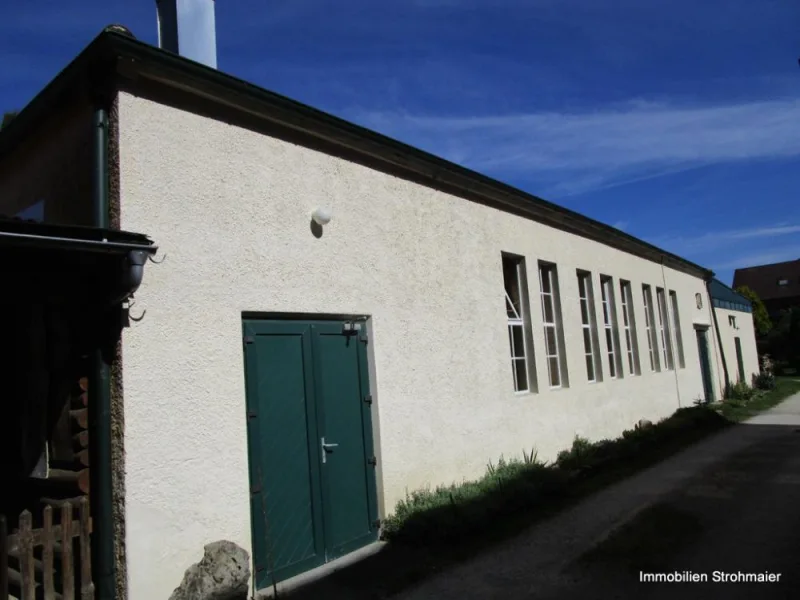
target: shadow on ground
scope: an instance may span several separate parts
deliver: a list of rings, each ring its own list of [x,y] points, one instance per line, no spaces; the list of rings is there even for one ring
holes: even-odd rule
[[[479,489],[449,491],[449,499],[434,498],[423,510],[412,509],[400,522],[393,523],[390,532],[392,541],[384,546],[381,551],[281,597],[292,598],[347,598],[352,600],[387,598],[474,556],[491,551],[492,546],[514,537],[537,522],[565,509],[601,489],[667,457],[709,435],[730,428],[731,424],[713,411],[702,407],[687,408],[653,427],[628,431],[621,439],[589,445],[582,444],[563,454],[555,465],[520,464],[491,473],[476,485]]]

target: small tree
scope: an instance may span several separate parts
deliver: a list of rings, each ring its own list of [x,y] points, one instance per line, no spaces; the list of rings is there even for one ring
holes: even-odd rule
[[[750,300],[752,304],[754,325],[758,336],[762,337],[768,334],[773,325],[763,302],[753,289],[748,286],[739,286],[735,291]]]
[[[773,359],[778,362],[796,369],[800,367],[800,306],[781,311],[780,317],[768,335],[766,341],[767,350]]]

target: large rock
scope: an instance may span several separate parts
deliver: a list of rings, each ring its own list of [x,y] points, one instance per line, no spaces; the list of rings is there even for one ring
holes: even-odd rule
[[[223,540],[211,543],[205,546],[202,560],[188,568],[181,584],[172,594],[169,600],[247,600],[248,588],[250,577],[249,555],[247,551],[232,542]]]

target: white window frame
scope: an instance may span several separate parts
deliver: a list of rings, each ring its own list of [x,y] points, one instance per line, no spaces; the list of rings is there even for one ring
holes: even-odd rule
[[[634,343],[634,316],[632,310],[632,291],[630,281],[620,280],[621,307],[623,316],[623,328],[626,345],[626,351],[629,368],[631,375],[637,375],[639,370],[637,349]]]
[[[666,309],[665,293],[663,288],[656,288],[656,297],[658,313],[658,322],[661,340],[661,347],[664,358],[664,363],[667,370],[673,370],[674,366],[672,352],[672,345],[671,341],[669,321]]]
[[[519,291],[519,307],[515,306],[509,295],[507,290],[504,290],[505,299],[513,381],[515,394],[527,394],[534,391],[535,381],[533,370],[532,351],[529,341],[530,320],[527,316],[527,299],[523,274],[525,262],[523,257],[502,254],[502,261],[512,261],[514,267],[517,287]],[[525,381],[520,383],[517,371],[517,362],[522,362],[525,368]],[[522,341],[521,355],[517,351],[514,333],[517,329],[520,333]]]
[[[685,359],[679,310],[677,297],[677,293],[673,290],[669,290],[669,295],[672,312],[672,323],[675,336],[676,347],[677,351],[678,365],[681,369],[685,369]]]
[[[608,374],[610,379],[617,379],[620,375],[619,371],[617,342],[614,329],[614,307],[612,299],[613,295],[613,279],[608,276],[601,276],[601,298],[606,346],[609,368]]]
[[[584,355],[588,365],[590,363],[592,372],[590,376],[587,368],[587,376],[588,382],[593,383],[598,382],[598,366],[596,358],[596,350],[594,346],[594,337],[596,334],[594,323],[592,291],[591,288],[591,273],[582,271],[578,271],[579,295],[579,302],[581,311],[582,331],[584,342]]]
[[[651,370],[653,372],[660,372],[660,366],[656,350],[657,342],[655,339],[655,332],[653,320],[654,314],[652,303],[652,294],[651,287],[647,285],[643,285],[642,289],[643,293],[643,298],[645,313],[645,324]]]
[[[547,365],[550,389],[559,389],[564,387],[564,382],[561,362],[562,360],[561,345],[559,337],[559,325],[555,293],[556,289],[555,265],[543,263],[539,263],[539,273],[540,293],[545,346],[545,358]],[[553,335],[555,350],[555,354],[550,354],[548,347],[548,331]],[[554,385],[553,370],[551,365],[552,359],[555,359],[558,383]],[[547,321],[546,303],[550,303],[552,321]],[[549,291],[545,291],[545,281],[547,282]]]

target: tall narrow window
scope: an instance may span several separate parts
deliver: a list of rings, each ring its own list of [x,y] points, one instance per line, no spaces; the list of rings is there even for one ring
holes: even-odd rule
[[[623,326],[629,370],[632,375],[636,375],[640,374],[640,366],[638,352],[638,343],[636,335],[635,317],[633,311],[632,292],[630,282],[622,280],[620,284],[621,305],[623,318]]]
[[[656,288],[657,295],[658,321],[659,330],[661,341],[661,348],[665,366],[668,371],[674,369],[672,349],[669,321],[666,309],[666,305],[664,291],[662,288]]]
[[[540,290],[546,354],[550,386],[552,388],[559,388],[566,385],[566,380],[562,348],[560,314],[557,292],[558,288],[556,268],[554,264],[539,263]]]
[[[678,358],[678,364],[681,369],[685,368],[685,359],[684,352],[680,319],[678,306],[677,293],[671,289],[669,293],[671,303],[673,320],[673,327],[675,334],[676,345]]]
[[[502,261],[505,292],[505,298],[514,390],[518,392],[535,391],[535,378],[533,366],[533,352],[530,337],[530,323],[524,258],[503,254]]]
[[[582,329],[587,377],[589,382],[595,382],[602,378],[596,356],[596,342],[597,336],[593,294],[591,277],[590,273],[578,270],[577,274],[578,278],[580,307],[582,324]]]
[[[622,375],[621,372],[619,357],[619,345],[615,312],[613,282],[612,278],[607,276],[601,276],[601,291],[605,338],[608,363],[609,375],[612,379]]]
[[[645,322],[651,371],[660,371],[660,366],[656,349],[657,347],[657,342],[654,324],[654,314],[651,287],[648,285],[643,285],[643,294],[645,313]]]

